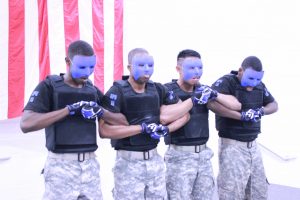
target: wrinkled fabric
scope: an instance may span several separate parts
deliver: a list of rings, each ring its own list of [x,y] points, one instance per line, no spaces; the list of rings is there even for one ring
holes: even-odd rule
[[[268,192],[268,186],[264,169],[261,154],[256,142],[251,148],[247,148],[247,145],[229,144],[219,143],[219,173],[217,178],[218,192],[220,200],[266,200]]]
[[[42,200],[79,200],[103,200],[101,189],[100,176],[100,166],[98,162],[95,158],[89,159],[82,162],[66,160],[60,159],[48,158],[45,164],[44,170],[45,186],[45,192]]]
[[[165,155],[165,159],[167,170],[166,177],[167,185],[168,199],[173,200],[211,200],[213,196],[215,185],[213,170],[211,162],[211,158],[213,157],[213,153],[211,149],[207,148],[199,153],[195,153],[179,151],[169,148]]]
[[[123,158],[117,155],[115,165],[113,170],[114,176],[114,184],[113,195],[115,200],[140,200],[144,199],[151,200],[161,200],[166,199],[165,167],[162,157],[158,154],[156,154],[148,160],[139,159],[129,159]]]

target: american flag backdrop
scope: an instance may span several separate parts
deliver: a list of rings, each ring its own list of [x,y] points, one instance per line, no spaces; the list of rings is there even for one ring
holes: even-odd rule
[[[90,43],[93,47],[97,56],[97,63],[94,74],[91,78],[98,87],[103,91],[107,90],[112,81],[120,78],[123,73],[123,0],[16,0],[0,0],[0,120],[17,117],[21,114],[22,110],[35,86],[49,74],[58,74],[66,71],[66,66],[64,60],[68,46],[73,40],[81,39]]]

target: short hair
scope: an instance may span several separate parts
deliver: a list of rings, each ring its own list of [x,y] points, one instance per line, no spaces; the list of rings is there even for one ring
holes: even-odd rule
[[[248,68],[251,68],[255,70],[256,71],[262,71],[263,67],[262,68],[262,64],[260,60],[260,59],[255,56],[248,56],[250,57],[246,57],[243,61],[241,65],[241,66],[244,70]]]
[[[201,59],[201,56],[197,51],[189,49],[185,49],[185,50],[180,51],[177,57],[177,61],[181,59],[183,59],[187,57],[196,57]]]
[[[133,57],[137,54],[139,54],[143,53],[148,54],[148,51],[146,49],[142,48],[135,48],[131,50],[128,54],[128,63],[129,65],[132,64],[132,61]]]
[[[68,48],[68,58],[72,60],[75,55],[92,56],[94,55],[94,51],[91,45],[88,43],[82,40],[78,40],[71,43]]]

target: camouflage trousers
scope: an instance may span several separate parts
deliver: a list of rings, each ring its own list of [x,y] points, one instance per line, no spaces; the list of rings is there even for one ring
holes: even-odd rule
[[[255,141],[251,143],[244,142],[240,142],[235,140],[220,138],[219,141],[219,172],[217,180],[218,190],[220,200],[266,200],[268,191],[268,184],[267,182],[262,159],[260,151]]]
[[[168,199],[175,200],[211,200],[215,189],[215,184],[213,170],[211,162],[211,158],[213,157],[213,153],[211,149],[206,147],[204,150],[199,153],[190,152],[178,151],[170,147],[167,151],[165,155],[165,159],[167,171],[166,176],[167,187]]]
[[[134,157],[129,155],[125,157],[118,154],[117,153],[115,165],[113,169],[114,177],[114,184],[113,195],[115,200],[161,200],[166,199],[165,172],[165,166],[162,157],[155,151],[154,156],[150,156],[148,160],[134,158]],[[142,152],[134,152],[137,153],[144,153]],[[131,152],[125,151],[130,154]]]
[[[82,163],[77,160],[69,160],[57,158],[52,158],[48,157],[44,167],[45,191],[43,198],[43,200],[95,200],[103,200],[101,189],[100,176],[100,166],[96,158],[85,159]]]

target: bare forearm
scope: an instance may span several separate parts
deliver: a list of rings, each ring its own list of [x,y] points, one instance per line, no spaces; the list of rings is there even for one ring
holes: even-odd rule
[[[216,97],[216,101],[226,107],[231,110],[240,111],[242,106],[240,102],[235,97],[231,95],[227,95],[220,93],[219,92],[217,99]]]
[[[187,113],[189,112],[189,111],[193,106],[192,100],[189,98],[183,102],[179,102],[176,104],[169,105],[165,105],[161,106],[160,122],[163,124],[168,124],[182,117]]]
[[[278,111],[278,104],[275,100],[274,102],[267,104],[264,108],[264,115],[268,115],[274,113]]]
[[[106,110],[104,110],[104,115],[103,113],[102,119],[108,123],[114,125],[129,125],[127,120],[125,116],[124,115],[120,113],[116,113],[110,112]]]
[[[190,117],[189,113],[187,113],[187,114],[171,123],[168,125],[169,131],[169,132],[173,132],[177,130],[183,126],[189,121]]]
[[[132,125],[128,126],[122,125],[111,125],[107,123],[102,120],[100,120],[99,129],[99,134],[101,138],[105,138],[118,139],[124,138],[135,135],[140,134],[142,129],[140,125]]]
[[[241,119],[241,115],[240,112],[233,110],[229,109],[221,104],[215,101],[211,102],[210,101],[207,105],[209,109],[215,113],[215,114],[220,116],[234,119],[239,120]]]
[[[69,111],[68,108],[64,108],[59,110],[47,113],[37,113],[32,111],[26,110],[24,112],[21,118],[20,125],[20,127],[23,133],[25,133],[39,130],[45,128],[62,119],[69,115]]]

